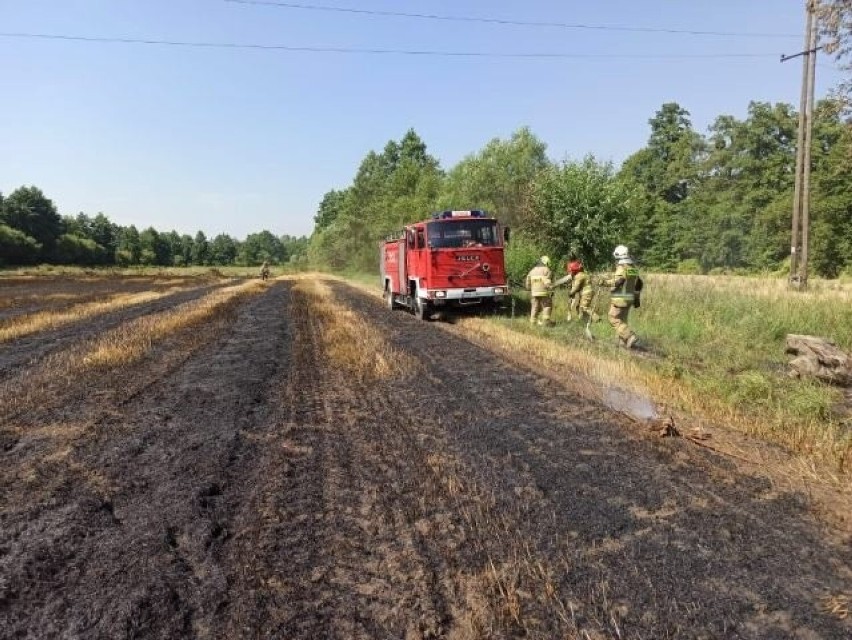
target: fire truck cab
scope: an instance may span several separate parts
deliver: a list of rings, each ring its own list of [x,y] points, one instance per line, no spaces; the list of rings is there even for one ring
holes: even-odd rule
[[[420,319],[430,319],[434,313],[450,308],[502,306],[509,294],[504,261],[504,245],[508,238],[508,229],[503,229],[493,217],[481,210],[448,211],[434,213],[429,220],[407,225],[402,231],[382,241],[380,248],[381,281],[385,303],[389,309],[408,308]]]

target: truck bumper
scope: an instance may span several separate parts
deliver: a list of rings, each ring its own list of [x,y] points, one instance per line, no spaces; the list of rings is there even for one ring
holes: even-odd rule
[[[477,304],[486,301],[500,302],[505,297],[509,295],[508,287],[504,285],[469,288],[435,289],[426,290],[427,298],[437,306],[447,303],[452,303],[461,305],[470,304]]]

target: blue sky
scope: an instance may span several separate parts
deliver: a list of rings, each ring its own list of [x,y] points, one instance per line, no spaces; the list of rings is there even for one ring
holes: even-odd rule
[[[3,97],[0,101],[0,191],[6,193],[25,183],[40,186],[64,214],[104,212],[117,223],[184,232],[228,233],[237,237],[265,228],[277,234],[310,234],[315,207],[326,190],[347,186],[364,155],[414,127],[446,169],[494,137],[502,137],[527,124],[547,145],[553,159],[578,158],[588,153],[618,162],[643,145],[648,135],[647,121],[662,103],[675,100],[688,109],[701,132],[722,112],[743,116],[750,100],[799,102],[800,62],[779,63],[778,55],[802,49],[803,2],[799,0],[628,0],[598,1],[304,0],[318,4],[368,9],[623,26],[793,34],[790,38],[723,37],[511,26],[355,15],[237,4],[213,0],[0,0],[0,31],[90,36],[287,45],[517,53],[676,54],[760,53],[768,57],[660,60],[641,58],[531,59],[461,58],[189,48],[0,38]],[[823,95],[840,76],[825,57],[818,68],[818,95]]]

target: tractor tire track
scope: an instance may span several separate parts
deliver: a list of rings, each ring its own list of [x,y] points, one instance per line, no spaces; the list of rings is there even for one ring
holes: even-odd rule
[[[236,600],[222,614],[223,636],[309,638],[445,637],[450,616],[447,593],[440,582],[447,572],[420,531],[427,527],[420,511],[424,505],[435,505],[423,495],[431,480],[418,473],[418,461],[426,452],[401,447],[397,409],[376,386],[354,381],[324,362],[322,348],[316,341],[322,330],[299,303],[293,304],[294,337],[290,375],[283,399],[283,429],[270,440],[269,454],[256,475],[271,478],[255,500],[245,505],[238,529],[247,533],[234,540],[232,585]],[[285,462],[277,477],[271,474],[283,455]],[[448,531],[444,545],[457,536]]]

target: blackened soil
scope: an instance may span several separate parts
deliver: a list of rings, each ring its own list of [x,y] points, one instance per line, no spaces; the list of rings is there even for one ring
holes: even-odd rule
[[[806,496],[778,491],[764,478],[740,472],[731,462],[678,440],[657,440],[638,433],[632,423],[429,323],[419,322],[343,285],[331,285],[340,305],[351,308],[409,362],[409,373],[394,379],[367,379],[327,361],[320,337],[324,323],[285,282],[246,303],[178,366],[140,369],[145,390],[99,412],[80,404],[79,433],[31,456],[1,452],[0,499],[0,638],[849,638],[852,626],[830,610],[831,599],[852,592],[852,552],[810,517]]]

